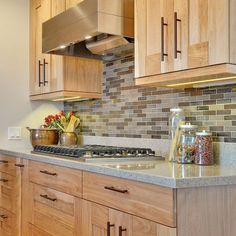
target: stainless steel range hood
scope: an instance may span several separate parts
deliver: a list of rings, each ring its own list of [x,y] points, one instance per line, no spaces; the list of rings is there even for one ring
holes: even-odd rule
[[[101,59],[105,59],[110,49],[121,46],[126,45],[131,42],[134,35],[134,0],[84,0],[74,7],[69,9],[62,13],[43,23],[43,43],[42,47],[43,53],[49,53],[61,55],[67,55]]]

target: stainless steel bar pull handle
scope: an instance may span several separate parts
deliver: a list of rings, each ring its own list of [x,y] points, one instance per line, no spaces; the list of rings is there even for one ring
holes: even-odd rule
[[[43,65],[39,59],[38,64],[38,82],[40,84],[38,84],[40,88],[42,84],[43,86],[43,82],[41,80],[41,66],[43,66]]]
[[[127,231],[127,229],[126,228],[122,228],[122,226],[119,226],[119,236],[122,236],[123,232]]]
[[[115,225],[116,224],[111,224],[108,220],[107,225],[107,236],[111,236],[111,227],[114,227]]]
[[[164,38],[165,34],[165,30],[164,27],[169,25],[164,22],[164,17],[161,17],[161,61],[164,61],[164,57],[169,55],[166,53],[165,52],[165,42]]]
[[[174,58],[176,59],[178,55],[178,53],[181,53],[181,50],[178,50],[178,27],[177,23],[182,21],[179,19],[178,20],[177,13],[176,11],[174,14]]]

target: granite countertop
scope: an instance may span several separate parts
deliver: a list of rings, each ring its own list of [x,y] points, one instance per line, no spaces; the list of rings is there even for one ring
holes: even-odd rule
[[[31,149],[20,148],[16,149],[8,148],[0,148],[0,153],[26,159],[72,168],[97,173],[133,180],[174,188],[182,188],[204,186],[227,185],[232,184],[236,184],[236,164],[230,164],[207,166],[200,166],[188,164],[184,165],[158,160],[154,161],[134,161],[130,162],[126,161],[122,162],[92,163],[88,163],[70,158],[65,158],[48,156],[31,153]]]

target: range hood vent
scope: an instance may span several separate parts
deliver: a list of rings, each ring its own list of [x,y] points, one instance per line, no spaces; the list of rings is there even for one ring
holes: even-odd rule
[[[132,0],[84,0],[74,7],[69,9],[62,13],[43,23],[43,46],[42,44],[43,53],[48,53],[60,55],[76,56],[104,60],[109,60],[109,50],[114,48],[121,47],[133,42],[134,30],[134,1]]]

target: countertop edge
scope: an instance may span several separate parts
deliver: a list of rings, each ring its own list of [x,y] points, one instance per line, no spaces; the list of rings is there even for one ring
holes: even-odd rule
[[[236,174],[231,176],[216,176],[198,177],[176,178],[150,174],[146,173],[140,173],[134,172],[127,170],[117,169],[99,165],[99,164],[80,162],[82,161],[73,160],[69,158],[64,158],[48,156],[37,154],[31,154],[29,149],[26,153],[26,151],[17,151],[5,149],[0,148],[0,153],[3,154],[20,158],[47,163],[70,168],[102,174],[110,176],[117,177],[129,180],[137,181],[150,184],[159,185],[164,187],[173,188],[178,188],[205,187],[209,186],[232,185],[236,185]]]

